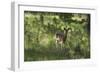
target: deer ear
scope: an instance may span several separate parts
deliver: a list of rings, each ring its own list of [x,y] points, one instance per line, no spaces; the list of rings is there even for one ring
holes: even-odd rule
[[[66,30],[65,26],[64,29],[65,30]]]
[[[62,26],[61,29],[62,30],[66,30],[64,28],[66,27]]]

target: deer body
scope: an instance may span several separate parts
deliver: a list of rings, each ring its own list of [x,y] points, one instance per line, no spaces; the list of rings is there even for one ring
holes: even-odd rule
[[[68,32],[68,31],[72,29],[70,28],[66,29],[65,27],[64,30],[61,32],[57,32],[56,35],[56,42],[57,44],[61,44],[61,45],[65,43],[67,38]]]

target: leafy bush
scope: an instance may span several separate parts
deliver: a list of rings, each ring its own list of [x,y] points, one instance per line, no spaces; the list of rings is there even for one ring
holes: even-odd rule
[[[67,13],[43,12],[39,12],[25,11],[24,14],[24,60],[27,61],[32,61],[47,60],[51,60],[68,59],[78,59],[85,58],[83,59],[90,58],[90,16],[89,14],[75,13]],[[67,36],[66,40],[65,41],[62,45],[57,43],[56,42],[55,36],[57,32],[61,32],[64,31],[64,28],[69,29],[67,28],[71,28],[71,31],[66,34]]]

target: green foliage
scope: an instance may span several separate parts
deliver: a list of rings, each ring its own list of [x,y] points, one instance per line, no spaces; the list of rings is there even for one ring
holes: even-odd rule
[[[64,13],[46,12],[39,12],[25,11],[24,14],[24,49],[24,60],[27,61],[31,61],[46,60],[69,59],[77,59],[86,58],[90,58],[90,16],[89,14],[73,13]],[[55,36],[58,31],[64,31],[64,28],[69,29],[67,28],[71,28],[71,31],[67,33],[67,37],[65,43],[61,45],[62,44],[57,44],[56,41]]]

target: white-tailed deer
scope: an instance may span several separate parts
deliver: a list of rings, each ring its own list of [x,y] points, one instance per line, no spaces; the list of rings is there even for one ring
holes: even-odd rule
[[[64,30],[56,33],[56,44],[61,46],[62,49],[62,46],[66,41],[68,33],[71,29],[71,28],[66,29],[65,27]]]

